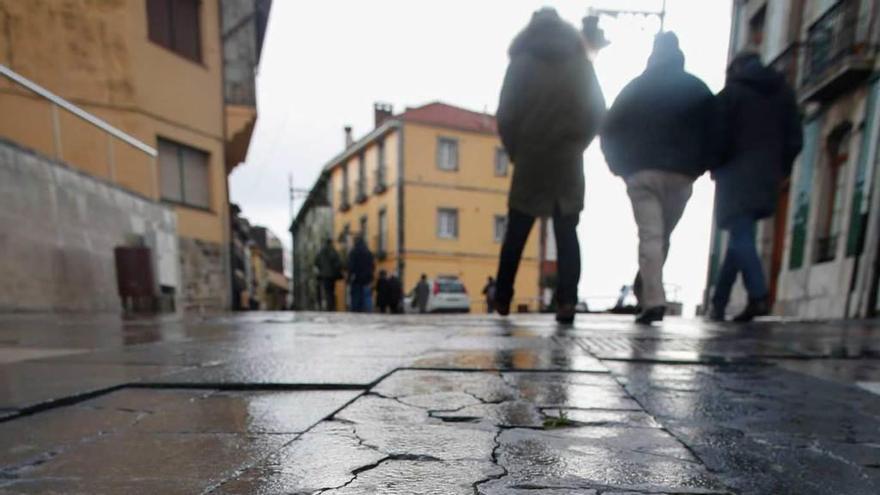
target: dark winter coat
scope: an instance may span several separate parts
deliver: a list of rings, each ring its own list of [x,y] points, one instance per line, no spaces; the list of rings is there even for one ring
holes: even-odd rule
[[[381,308],[383,307],[390,306],[391,295],[390,292],[390,283],[388,278],[380,275],[375,285],[376,299],[376,305]]]
[[[597,131],[605,105],[592,65],[587,59],[580,34],[575,28],[562,20],[552,11],[540,11],[534,15],[527,27],[516,36],[509,50],[510,61],[502,88],[497,115],[498,129],[504,146],[514,165],[508,207],[533,216],[543,217],[553,215],[555,206],[565,215],[583,210],[584,191],[583,153]]]
[[[684,59],[675,40],[671,52],[658,57],[656,50],[643,73],[625,86],[607,113],[601,133],[601,147],[612,173],[625,178],[641,170],[660,170],[679,173],[697,178],[713,165],[713,125],[715,121],[714,96],[702,80],[684,71]]]
[[[373,255],[362,240],[357,240],[349,256],[348,266],[349,274],[349,280],[352,284],[365,286],[370,284],[373,280],[374,272],[375,268]]]
[[[342,262],[338,253],[331,247],[325,244],[321,249],[317,255],[315,261],[315,265],[318,272],[318,278],[324,280],[337,280],[342,278]]]
[[[716,213],[718,225],[724,229],[732,219],[742,216],[759,219],[771,216],[775,211],[781,182],[790,175],[793,162],[802,148],[803,140],[800,117],[793,91],[779,73],[762,65],[757,56],[743,62],[738,69],[731,68],[726,86],[717,98],[720,118],[719,137],[721,164],[713,173],[716,184]]]

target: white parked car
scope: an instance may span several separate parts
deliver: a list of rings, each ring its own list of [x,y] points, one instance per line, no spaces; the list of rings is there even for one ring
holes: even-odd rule
[[[465,287],[461,281],[456,277],[439,277],[436,279],[428,279],[428,284],[430,288],[429,296],[426,308],[427,313],[439,313],[443,312],[450,313],[466,313],[470,311],[470,300]],[[419,313],[419,307],[413,307],[414,289],[407,294],[404,300],[404,311],[407,313]]]

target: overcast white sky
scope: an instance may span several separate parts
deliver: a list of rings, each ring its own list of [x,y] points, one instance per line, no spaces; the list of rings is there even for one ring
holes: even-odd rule
[[[237,167],[230,180],[231,197],[252,222],[268,226],[290,246],[289,226],[288,175],[292,173],[296,188],[310,188],[324,163],[343,148],[343,125],[353,125],[356,138],[372,130],[372,104],[377,101],[394,103],[395,111],[436,100],[494,113],[507,61],[506,50],[512,38],[527,22],[532,12],[545,5],[556,8],[561,16],[578,26],[589,7],[649,10],[660,10],[661,0],[443,0],[320,0],[308,1],[276,0],[273,5],[258,78],[258,122],[245,165]],[[599,304],[598,296],[615,296],[621,285],[629,283],[637,268],[635,225],[622,181],[610,174],[595,141],[586,154],[587,199],[579,230],[584,260],[580,294]],[[666,29],[676,31],[687,60],[687,70],[702,78],[716,92],[723,86],[731,13],[730,0],[667,0]],[[705,282],[714,186],[705,175],[696,185],[695,192],[674,235],[665,273],[666,283],[681,286],[680,298],[691,308],[700,301]],[[657,25],[634,19],[602,19],[602,25],[613,44],[601,52],[595,66],[609,106],[621,87],[643,70]]]

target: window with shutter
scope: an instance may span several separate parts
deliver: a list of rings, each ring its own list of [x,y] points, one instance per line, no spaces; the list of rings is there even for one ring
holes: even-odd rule
[[[161,198],[166,201],[206,209],[210,208],[210,178],[208,154],[203,151],[165,139],[160,138],[158,145],[158,156],[160,172]]]
[[[147,8],[148,36],[150,40],[182,56],[195,62],[201,62],[200,0],[147,0],[146,4]]]

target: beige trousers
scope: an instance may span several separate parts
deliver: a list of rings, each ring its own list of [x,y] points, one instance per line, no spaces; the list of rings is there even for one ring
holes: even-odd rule
[[[664,306],[666,302],[663,280],[663,267],[668,253],[671,234],[681,217],[692,192],[694,178],[683,174],[658,170],[644,170],[626,177],[627,192],[632,204],[634,217],[638,228],[639,244],[639,270],[641,281],[641,287],[636,287],[635,292],[642,308]]]

